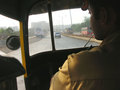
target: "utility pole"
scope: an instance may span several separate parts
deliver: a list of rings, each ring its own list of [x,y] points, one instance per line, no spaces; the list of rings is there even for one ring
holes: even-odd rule
[[[69,9],[70,16],[71,26],[72,28],[72,20],[71,9]]]
[[[64,26],[63,19],[63,15],[62,17],[62,31],[64,30]]]

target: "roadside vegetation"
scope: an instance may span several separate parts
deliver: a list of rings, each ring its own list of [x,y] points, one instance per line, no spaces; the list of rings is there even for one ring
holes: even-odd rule
[[[71,27],[74,33],[75,32],[81,32],[81,29],[84,27],[90,27],[90,18],[89,17],[85,17],[83,22],[79,24],[73,24]]]
[[[11,28],[12,27],[7,27],[9,28],[0,28],[0,40],[6,40],[9,36],[14,35],[19,35],[19,31],[16,31]]]

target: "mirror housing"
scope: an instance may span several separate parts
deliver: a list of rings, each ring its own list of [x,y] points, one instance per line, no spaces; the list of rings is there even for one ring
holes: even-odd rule
[[[6,42],[6,46],[11,50],[17,50],[20,46],[20,37],[18,36],[11,36],[7,38]]]

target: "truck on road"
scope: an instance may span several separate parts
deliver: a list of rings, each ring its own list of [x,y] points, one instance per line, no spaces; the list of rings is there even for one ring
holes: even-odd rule
[[[45,34],[45,32],[40,28],[36,28],[34,33],[36,37],[40,37],[43,38]]]

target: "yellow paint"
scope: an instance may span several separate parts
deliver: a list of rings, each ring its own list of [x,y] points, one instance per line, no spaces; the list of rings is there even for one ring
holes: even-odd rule
[[[26,65],[25,54],[24,47],[24,43],[23,30],[23,24],[24,23],[20,22],[20,39],[21,49],[22,61],[23,66],[25,69],[26,72],[27,70],[26,69]],[[25,79],[27,76],[27,71],[24,75]]]

